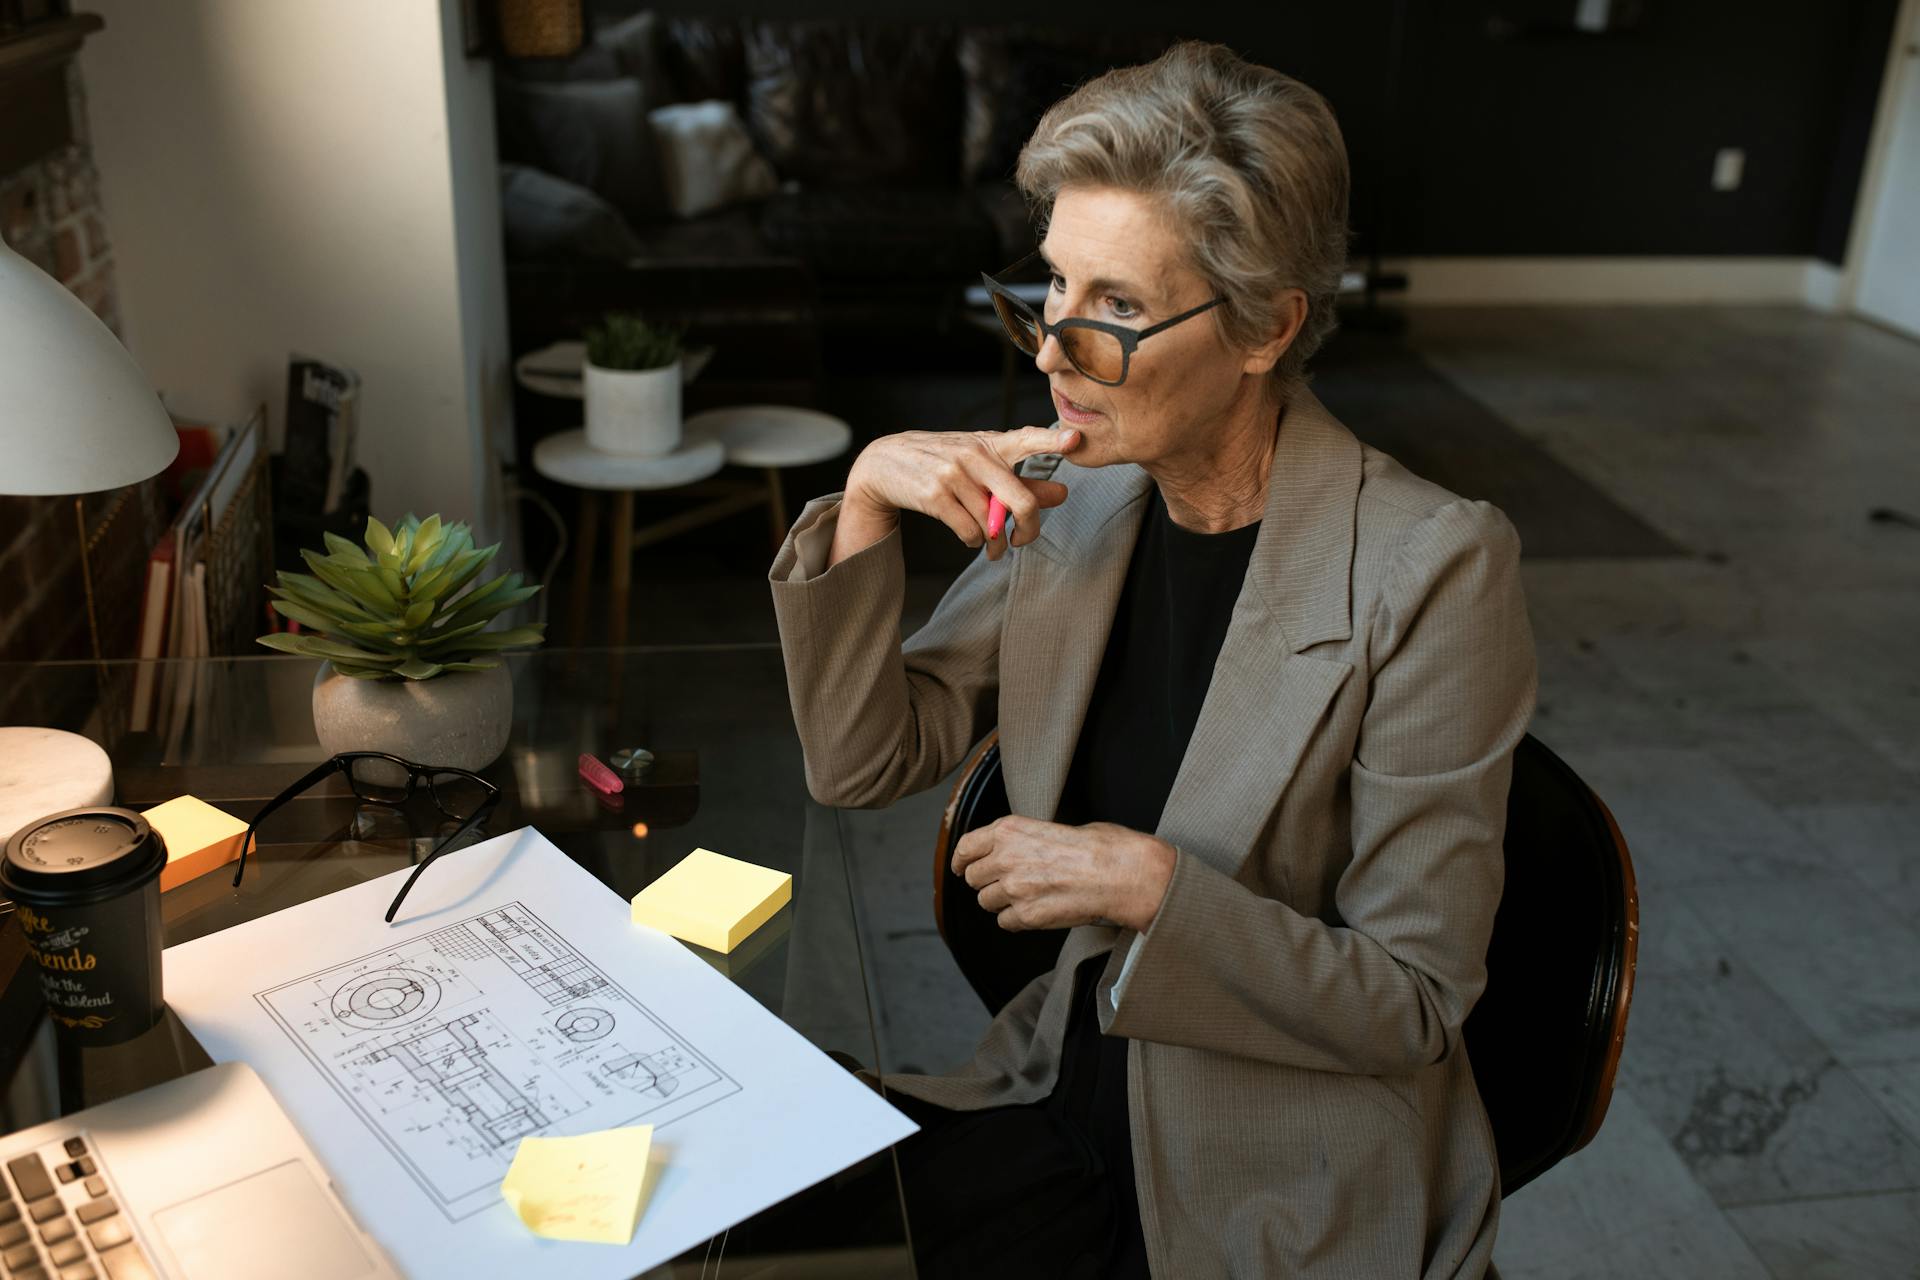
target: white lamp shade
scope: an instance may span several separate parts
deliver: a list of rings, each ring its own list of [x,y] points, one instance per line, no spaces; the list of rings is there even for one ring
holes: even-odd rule
[[[74,494],[129,486],[159,473],[173,460],[180,446],[169,416],[138,365],[107,326],[63,286],[0,242],[0,493],[15,495]]]

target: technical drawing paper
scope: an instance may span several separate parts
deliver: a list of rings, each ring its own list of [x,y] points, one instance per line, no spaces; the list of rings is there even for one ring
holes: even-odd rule
[[[406,1273],[417,1275],[521,1274],[529,1266],[562,1266],[570,1277],[633,1276],[913,1132],[915,1125],[668,935],[630,923],[627,904],[530,828],[445,856],[419,883],[393,926],[381,918],[405,870],[167,950],[166,998],[216,1061],[245,1060],[256,1069],[320,1155],[348,1206]],[[498,1191],[522,1135],[564,1135],[652,1123],[660,1173],[632,1242],[625,1249],[543,1240],[526,1231]]]

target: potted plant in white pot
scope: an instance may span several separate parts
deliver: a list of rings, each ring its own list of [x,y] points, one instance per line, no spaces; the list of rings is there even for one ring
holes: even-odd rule
[[[320,744],[329,755],[355,749],[387,752],[418,763],[480,770],[501,755],[512,727],[512,684],[500,655],[542,643],[545,623],[487,631],[497,616],[531,598],[540,587],[524,585],[518,572],[475,584],[500,547],[475,548],[466,524],[444,525],[436,514],[421,522],[410,515],[393,531],[369,516],[363,549],[337,534],[325,534],[327,553],[301,552],[312,574],[279,572],[271,607],[307,631],[264,635],[257,641],[270,649],[322,659],[313,689],[313,717]]]
[[[584,376],[585,430],[589,446],[599,451],[634,456],[661,456],[671,453],[680,445],[682,422],[682,357],[684,328],[652,325],[635,313],[608,313],[600,325],[587,330]]]

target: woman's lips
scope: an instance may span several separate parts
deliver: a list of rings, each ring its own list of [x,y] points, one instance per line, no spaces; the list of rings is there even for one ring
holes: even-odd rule
[[[1062,419],[1071,423],[1082,424],[1089,423],[1097,419],[1100,415],[1098,411],[1079,407],[1056,389],[1052,391],[1054,403]]]

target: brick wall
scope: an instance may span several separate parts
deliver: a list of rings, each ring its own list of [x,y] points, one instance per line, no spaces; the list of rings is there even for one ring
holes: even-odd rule
[[[13,249],[67,286],[117,333],[119,320],[111,246],[87,131],[83,91],[77,65],[66,71],[73,143],[0,177],[0,234]],[[91,657],[81,556],[80,523],[74,498],[0,496],[0,661]],[[80,501],[87,528],[92,531],[119,502],[119,518],[137,522],[125,543],[140,559],[158,532],[158,503],[152,483],[127,490],[88,495]],[[125,656],[134,647],[122,601],[116,599],[107,610],[113,620],[100,639],[105,656]],[[0,723],[36,722],[27,706],[31,689],[0,687]],[[132,566],[94,564],[95,574],[112,583],[115,594],[124,591]]]

